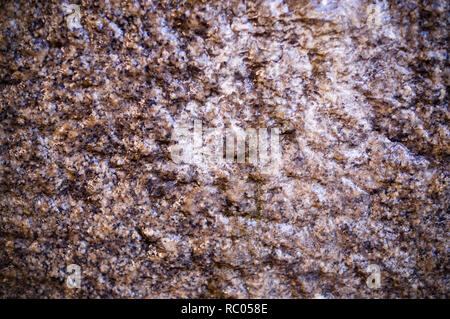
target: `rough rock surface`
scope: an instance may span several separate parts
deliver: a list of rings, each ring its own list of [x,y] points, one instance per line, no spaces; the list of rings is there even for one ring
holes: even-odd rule
[[[269,0],[265,1],[74,1],[70,2],[46,1],[1,1],[0,11],[0,297],[264,297],[268,298],[417,297],[448,298],[449,135],[447,33],[448,1]],[[229,163],[220,168],[206,163],[201,165],[173,163],[170,154],[172,127],[180,119],[197,119],[210,128],[278,127],[281,134],[282,166],[276,174],[261,174],[253,164]],[[78,264],[82,269],[81,289],[66,286],[68,264]],[[380,265],[382,287],[372,290],[366,285],[368,264]]]

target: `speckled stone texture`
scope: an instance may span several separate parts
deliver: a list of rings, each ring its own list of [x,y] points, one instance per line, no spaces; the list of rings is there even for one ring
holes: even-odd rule
[[[0,1],[0,297],[79,298],[90,297],[175,298],[247,298],[381,298],[449,298],[449,136],[447,31],[449,15],[447,1],[276,0],[272,1],[75,1],[69,2],[47,1]],[[252,164],[227,163],[224,167],[177,163],[169,156],[175,121],[200,119],[206,128],[279,127],[283,166],[274,174],[263,174]],[[72,263],[82,267],[81,289],[66,287],[66,269]],[[368,264],[380,265],[382,287],[372,290],[366,285]]]

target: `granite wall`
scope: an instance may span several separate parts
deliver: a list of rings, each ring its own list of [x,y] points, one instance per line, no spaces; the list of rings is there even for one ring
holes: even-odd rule
[[[43,298],[70,297],[201,298],[448,298],[449,207],[448,10],[448,1],[267,0],[263,1],[103,1],[0,1],[0,297]],[[278,129],[281,154],[279,169],[267,173],[250,161],[217,163],[206,158],[196,162],[176,162],[172,156],[174,127],[181,121],[199,121],[214,132],[224,133],[227,129],[244,138],[248,128]],[[68,265],[80,266],[80,287],[72,289]],[[380,284],[370,285],[373,272],[368,265],[379,266]]]

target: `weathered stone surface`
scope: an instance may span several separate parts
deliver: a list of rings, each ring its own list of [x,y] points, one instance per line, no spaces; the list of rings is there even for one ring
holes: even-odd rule
[[[280,1],[82,1],[67,2],[47,1],[3,1],[0,5],[0,297],[261,297],[272,298],[413,297],[448,298],[449,118],[447,93],[448,79],[447,44],[448,1]],[[207,162],[199,165],[174,163],[169,154],[174,121],[197,119],[210,128],[279,127],[283,166],[274,174],[261,174],[255,165],[232,163],[219,167]],[[65,285],[67,265],[76,264],[82,268],[81,289],[71,289]],[[370,289],[366,284],[368,264],[381,266],[381,289]]]

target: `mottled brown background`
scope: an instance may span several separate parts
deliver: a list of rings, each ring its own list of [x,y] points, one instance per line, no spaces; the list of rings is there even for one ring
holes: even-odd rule
[[[362,297],[445,298],[449,297],[448,253],[449,165],[448,52],[447,33],[449,14],[447,1],[160,1],[72,1],[80,6],[80,27],[71,27],[66,7],[59,1],[0,1],[0,297],[144,297],[327,298]],[[278,127],[281,133],[282,167],[276,174],[262,174],[254,165],[230,163],[221,168],[207,161],[200,165],[174,163],[169,155],[174,121],[200,119],[205,126],[217,128]],[[66,288],[66,266],[75,263],[82,267],[81,289]],[[381,267],[382,285],[377,291],[367,288],[368,264],[377,264]]]

